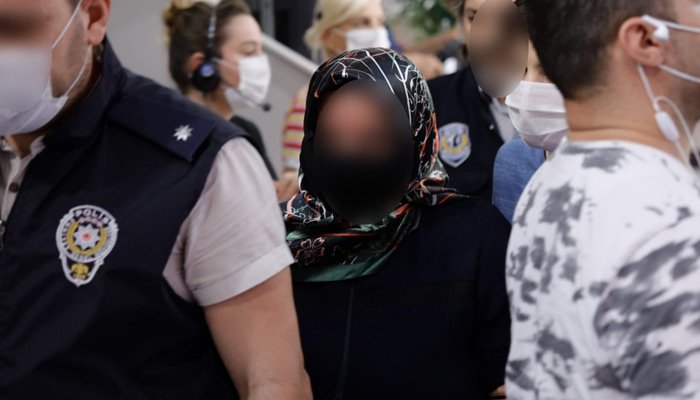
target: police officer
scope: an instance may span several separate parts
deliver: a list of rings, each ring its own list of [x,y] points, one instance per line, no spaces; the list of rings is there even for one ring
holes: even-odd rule
[[[510,120],[507,108],[503,100],[489,95],[478,84],[471,65],[456,73],[435,79],[429,82],[435,105],[441,142],[440,157],[450,177],[451,186],[457,189],[460,193],[479,197],[490,203],[492,195],[493,168],[497,152],[504,143],[514,137],[517,133]],[[484,4],[485,0],[457,0],[455,5],[465,32],[465,42],[469,41],[472,24],[479,8]]]
[[[104,36],[112,3],[108,0],[0,0],[0,133],[3,137],[0,157],[2,234],[0,258],[0,399],[232,399],[239,393],[242,398],[309,399],[287,266],[292,260],[287,249],[273,188],[262,160],[237,128],[152,82],[124,70]]]

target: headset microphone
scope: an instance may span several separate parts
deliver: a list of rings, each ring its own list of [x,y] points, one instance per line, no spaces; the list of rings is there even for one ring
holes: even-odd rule
[[[272,105],[268,102],[259,102],[253,99],[252,98],[241,91],[235,88],[231,88],[245,100],[255,106],[261,109],[265,112],[268,112],[272,110]]]

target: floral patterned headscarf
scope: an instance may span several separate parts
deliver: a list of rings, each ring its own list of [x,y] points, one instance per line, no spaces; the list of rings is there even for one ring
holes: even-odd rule
[[[287,241],[297,262],[292,268],[294,280],[319,282],[348,280],[377,273],[406,236],[419,227],[421,206],[437,206],[458,197],[454,190],[446,188],[448,177],[438,158],[439,142],[433,101],[426,82],[414,64],[401,55],[389,49],[372,48],[346,52],[322,65],[313,75],[308,94],[301,158],[300,193],[282,206],[288,233]],[[399,206],[385,219],[375,224],[355,226],[335,215],[316,193],[312,167],[311,155],[316,126],[324,95],[335,91],[347,83],[362,80],[379,82],[401,102],[409,119],[416,158],[414,178]]]

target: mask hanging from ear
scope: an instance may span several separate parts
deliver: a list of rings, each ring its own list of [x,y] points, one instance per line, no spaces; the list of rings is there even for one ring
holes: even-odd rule
[[[680,156],[697,175],[698,171],[692,167],[688,153],[681,144],[681,135],[684,135],[687,140],[691,155],[696,160],[700,160],[700,156],[698,136],[698,125],[700,121],[695,121],[694,130],[691,131],[690,124],[678,105],[667,96],[656,96],[643,66],[638,64],[637,69],[645,89],[654,109],[657,125],[666,138],[675,145]],[[700,34],[700,28],[680,24],[645,15],[642,19],[656,28],[654,35],[658,40],[666,42],[671,40],[670,33],[671,29],[678,30],[689,33]],[[666,73],[693,84],[700,84],[700,78],[663,64],[657,67]],[[662,109],[661,104],[667,105],[673,112],[681,125],[680,130],[671,115]]]

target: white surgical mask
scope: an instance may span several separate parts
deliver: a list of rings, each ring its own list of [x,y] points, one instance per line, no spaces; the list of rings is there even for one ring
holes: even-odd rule
[[[344,32],[339,30],[335,31],[346,39],[346,50],[348,51],[367,48],[390,48],[391,44],[388,30],[384,27],[377,28],[364,28],[352,29]]]
[[[239,72],[240,82],[237,88],[229,87],[225,88],[225,96],[231,107],[236,110],[259,106],[263,104],[267,96],[271,81],[272,76],[270,63],[267,55],[263,55],[248,57],[241,59],[237,66],[230,64],[223,60],[219,59],[216,60],[219,64],[227,68],[235,69]]]
[[[526,81],[522,81],[513,93],[506,98],[506,103],[512,123],[526,144],[531,147],[547,151],[554,151],[569,132],[567,117],[563,97],[555,85],[550,83],[541,83]]]
[[[688,142],[691,151],[696,159],[700,161],[700,153],[698,146],[700,133],[699,131],[700,121],[696,121],[695,129],[692,132],[689,123],[676,103],[667,96],[656,96],[653,91],[647,75],[643,67],[638,64],[637,68],[647,94],[651,101],[656,113],[655,118],[660,129],[667,139],[674,143],[682,159],[690,166],[689,157],[680,144],[681,133],[670,114],[661,108],[661,104],[664,103],[669,106],[681,123],[683,132]],[[678,30],[690,33],[700,34],[700,28],[676,23],[645,15],[642,19],[656,27],[655,36],[662,41],[669,41],[671,29]],[[696,84],[700,84],[700,77],[694,76],[676,69],[662,63],[658,68],[665,72],[678,78]]]
[[[89,47],[80,71],[74,81],[63,95],[59,97],[54,97],[51,76],[53,51],[63,38],[78,14],[82,1],[81,0],[64,28],[51,46],[18,47],[0,49],[0,136],[5,136],[33,132],[45,126],[56,117],[68,101],[68,97],[81,80],[86,70],[91,52]]]

